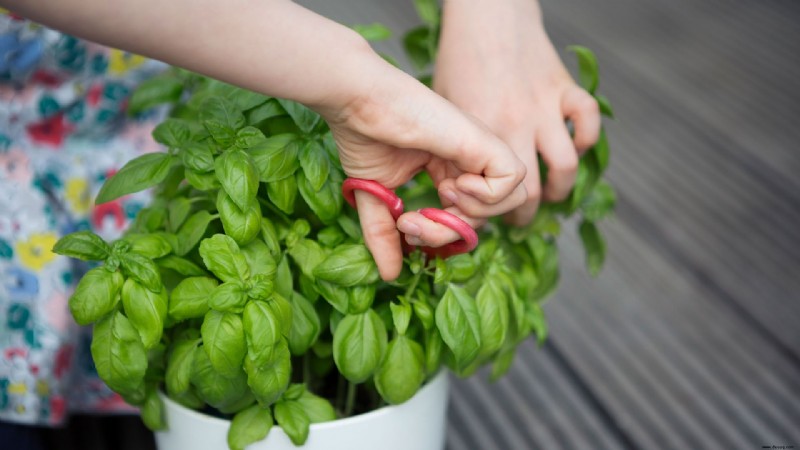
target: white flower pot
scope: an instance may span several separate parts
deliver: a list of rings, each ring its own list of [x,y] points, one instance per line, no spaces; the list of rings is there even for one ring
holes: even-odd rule
[[[272,428],[266,439],[247,447],[247,450],[385,450],[443,450],[445,441],[446,417],[449,385],[447,373],[443,370],[417,393],[412,399],[401,405],[385,407],[368,413],[326,423],[312,424],[308,439],[302,447],[295,447],[286,435],[277,425]],[[155,433],[158,450],[227,450],[227,433],[230,425],[229,421],[209,416],[184,407],[163,396],[165,402],[168,430]]]

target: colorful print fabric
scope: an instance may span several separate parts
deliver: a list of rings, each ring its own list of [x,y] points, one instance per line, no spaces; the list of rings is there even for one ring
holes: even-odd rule
[[[89,352],[90,330],[76,326],[69,313],[67,301],[77,279],[89,268],[50,252],[58,238],[74,230],[91,229],[107,239],[116,238],[147,200],[147,194],[135,194],[100,206],[92,202],[103,181],[128,161],[143,152],[159,150],[149,137],[156,115],[131,120],[124,115],[127,98],[137,83],[164,69],[162,64],[131,54],[94,45],[32,23],[0,9],[0,420],[41,425],[61,425],[69,411],[100,412],[127,412],[132,410],[97,378]]]

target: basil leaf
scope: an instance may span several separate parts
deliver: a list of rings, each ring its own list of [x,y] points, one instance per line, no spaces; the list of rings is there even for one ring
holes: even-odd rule
[[[261,228],[261,236],[268,248],[271,255],[276,258],[281,254],[281,247],[274,224],[266,217],[262,217]]]
[[[336,420],[336,413],[333,407],[329,401],[312,393],[307,390],[305,390],[299,398],[295,400],[307,414],[311,423],[319,423]]]
[[[483,281],[484,283],[478,291],[476,297],[476,304],[480,321],[481,345],[481,354],[487,356],[492,354],[501,348],[506,338],[506,331],[509,325],[509,308],[507,296],[495,279],[490,278]]]
[[[288,337],[290,332],[292,317],[292,306],[290,301],[282,296],[278,293],[274,293],[271,300],[267,303],[269,308],[271,309],[278,319],[278,323],[280,324],[280,331],[283,337]]]
[[[204,276],[207,274],[204,270],[194,263],[186,259],[172,255],[166,256],[156,260],[156,264],[163,269],[169,269],[174,271],[181,275],[190,277],[195,276]]]
[[[347,314],[350,302],[350,297],[347,289],[338,285],[321,280],[317,280],[315,283],[317,290],[322,297],[341,314]]]
[[[477,266],[472,256],[468,254],[462,254],[458,255],[455,255],[447,259],[445,262],[453,281],[457,283],[462,283],[471,279],[477,270]]]
[[[53,252],[61,255],[86,261],[103,260],[110,255],[111,249],[109,245],[101,238],[90,231],[79,231],[67,235],[58,240],[53,248]]]
[[[414,67],[418,70],[423,70],[433,62],[433,56],[429,43],[431,31],[427,26],[421,26],[408,31],[403,39],[403,46],[406,54],[411,61]]]
[[[321,325],[319,317],[313,305],[304,297],[298,293],[294,292],[292,296],[291,307],[292,305],[292,317],[288,340],[289,349],[292,355],[298,356],[306,353],[311,346],[315,343],[319,336],[321,331]]]
[[[371,307],[375,298],[376,290],[376,284],[370,284],[368,285],[358,285],[348,289],[348,313],[353,314],[359,314],[364,312]]]
[[[440,334],[437,328],[433,328],[425,333],[425,369],[427,374],[430,375],[437,373],[440,367],[444,344]]]
[[[335,247],[342,243],[346,238],[345,234],[343,232],[339,227],[335,226],[328,226],[318,232],[317,237],[317,241],[321,243],[323,246],[331,248],[331,247]]]
[[[175,248],[175,253],[180,256],[186,255],[193,249],[204,235],[209,224],[213,219],[212,215],[207,210],[200,210],[188,218],[179,229],[177,233],[177,248]]]
[[[292,134],[281,134],[272,136],[261,142],[251,147],[248,152],[252,159],[259,176],[260,181],[269,183],[283,179],[292,176],[300,165],[299,156],[300,148],[297,136]]]
[[[154,261],[144,256],[133,253],[128,253],[120,256],[120,261],[125,275],[137,281],[153,292],[160,292],[162,288],[161,280],[158,268]]]
[[[480,319],[475,301],[466,290],[456,285],[450,284],[435,311],[435,318],[437,326],[445,343],[453,353],[457,367],[461,369],[466,367],[477,358],[481,345]]]
[[[271,254],[269,249],[264,242],[258,239],[255,239],[246,245],[241,247],[241,251],[247,261],[250,268],[251,276],[262,275],[271,278],[275,275],[277,269],[277,265],[275,260]]]
[[[188,124],[184,120],[172,118],[167,118],[153,129],[152,135],[155,141],[165,146],[175,148],[180,147],[191,139],[191,132]]]
[[[228,147],[234,144],[236,135],[236,131],[245,126],[245,120],[243,115],[239,109],[230,101],[224,98],[217,96],[213,96],[204,101],[200,113],[200,117],[206,129],[217,143],[224,147]]]
[[[308,299],[311,303],[315,303],[319,299],[320,295],[318,291],[317,287],[315,283],[312,279],[301,273],[299,276],[299,292]]]
[[[314,139],[306,141],[299,154],[299,161],[305,176],[309,182],[311,187],[315,192],[321,190],[327,180],[331,169],[331,165],[326,152],[319,141]]]
[[[381,41],[391,38],[392,33],[390,29],[384,25],[379,23],[373,23],[364,25],[360,24],[354,25],[351,28],[368,41]]]
[[[592,148],[586,153],[589,155],[596,161],[599,173],[603,173],[608,166],[610,155],[609,146],[605,130],[601,128],[600,136],[598,140]]]
[[[214,369],[223,376],[234,377],[240,372],[246,349],[244,331],[242,320],[239,315],[211,310],[205,315],[201,329],[201,334],[203,341],[203,347]]]
[[[435,324],[434,319],[434,311],[430,305],[423,299],[413,303],[413,309],[414,313],[422,324],[424,329],[428,330],[432,328]]]
[[[260,233],[262,220],[260,207],[258,202],[254,200],[245,210],[240,209],[226,193],[220,190],[217,200],[217,206],[222,224],[226,234],[233,238],[239,245],[244,245],[250,242]]]
[[[206,173],[214,171],[215,165],[214,157],[211,148],[207,144],[192,142],[181,145],[180,155],[183,165],[188,169],[201,173]]]
[[[359,284],[367,284],[376,282],[379,278],[378,269],[371,255],[365,245],[359,244],[340,245],[313,270],[313,277],[343,286],[353,286]]]
[[[168,254],[172,251],[172,247],[166,239],[160,235],[156,234],[129,234],[125,236],[124,240],[130,244],[130,251],[131,251],[147,258],[156,259],[164,256]]]
[[[179,79],[170,75],[163,75],[148,79],[139,84],[128,100],[127,111],[128,115],[134,115],[161,104],[177,102],[180,98],[183,91],[183,82]]]
[[[288,259],[287,255],[283,255],[277,269],[275,279],[275,291],[286,298],[287,297],[291,298],[293,291],[293,280],[291,271],[289,267]]]
[[[375,385],[382,398],[390,404],[400,404],[410,399],[419,389],[425,377],[424,364],[424,353],[422,347],[415,341],[401,334],[389,343],[386,355],[381,365],[375,374]]]
[[[418,15],[424,24],[425,24],[429,27],[434,28],[438,27],[440,22],[440,14],[438,2],[435,0],[414,0],[414,5]]]
[[[248,299],[247,293],[241,282],[235,281],[224,283],[215,288],[210,294],[208,302],[209,307],[220,312],[226,312],[239,314],[243,311]]]
[[[574,45],[568,47],[568,50],[576,54],[578,59],[579,71],[579,77],[583,88],[587,90],[590,94],[594,94],[597,88],[599,79],[598,74],[598,68],[596,58],[592,51],[585,47]]]
[[[252,126],[246,126],[246,127],[238,131],[236,137],[235,146],[243,150],[247,150],[254,146],[263,142],[267,139],[262,131]]]
[[[267,436],[273,425],[273,421],[272,414],[269,408],[263,408],[259,405],[254,405],[237,413],[233,418],[227,434],[227,441],[228,445],[231,450],[243,450],[249,445],[261,441]]]
[[[269,98],[266,102],[250,110],[245,113],[248,124],[253,125],[259,124],[263,121],[273,117],[284,115],[286,112],[274,98]]]
[[[314,128],[321,119],[317,113],[304,106],[303,105],[293,101],[278,98],[277,100],[292,119],[299,129],[307,134],[312,132]]]
[[[216,233],[213,237],[204,239],[201,243],[199,251],[206,267],[210,271],[223,281],[244,281],[250,277],[249,267],[245,258],[235,241],[231,237]]]
[[[209,191],[220,188],[221,184],[213,172],[207,173],[201,173],[187,168],[184,173],[187,182],[193,187],[202,191]]]
[[[382,321],[375,311],[370,309],[365,313],[357,315],[346,315],[335,329],[333,342],[334,360],[339,371],[345,378],[354,383],[360,383],[366,381],[378,367],[385,353],[387,345],[387,331]]]
[[[216,371],[202,346],[194,349],[193,366],[191,377],[191,384],[197,389],[197,393],[208,405],[221,410],[226,406],[237,401],[248,394],[247,378],[240,365],[234,376],[228,377]]]
[[[409,325],[412,313],[412,306],[406,302],[395,303],[393,302],[389,304],[391,310],[394,327],[399,335],[405,335]]]
[[[138,332],[145,349],[149,349],[158,344],[161,338],[166,317],[168,300],[165,289],[158,293],[154,293],[132,279],[127,279],[123,285],[121,295],[125,313],[131,323]]]
[[[602,268],[605,259],[606,249],[606,245],[603,238],[595,224],[589,221],[583,220],[579,228],[579,234],[586,253],[586,262],[587,268],[592,276],[597,276]]]
[[[609,214],[614,208],[616,204],[616,196],[612,187],[604,181],[600,181],[584,201],[581,208],[584,219],[591,222],[596,222],[601,220]]]
[[[320,190],[314,190],[310,180],[304,173],[299,172],[296,174],[297,180],[297,186],[302,197],[311,209],[324,224],[331,224],[335,222],[341,211],[343,200],[340,183],[331,181],[324,184]]]
[[[98,267],[88,271],[81,279],[69,301],[69,309],[76,322],[81,325],[87,325],[97,321],[116,309],[119,300],[118,294],[123,284],[124,278],[119,272],[109,272],[105,267]]]
[[[314,273],[315,269],[325,258],[325,252],[317,242],[307,239],[300,239],[288,252],[297,266],[299,266],[302,272],[307,276],[314,280]]]
[[[294,210],[294,205],[296,200],[298,189],[297,183],[294,177],[291,176],[280,180],[273,181],[267,184],[267,191],[268,197],[273,204],[286,214],[292,214]]]
[[[248,384],[259,403],[263,407],[267,407],[271,405],[279,398],[289,385],[291,374],[291,363],[289,351],[285,340],[281,340],[276,346],[273,355],[272,360],[266,364],[261,364],[249,357],[245,358],[244,365],[247,376]]]
[[[612,105],[611,105],[609,100],[604,96],[600,94],[595,94],[595,99],[597,100],[601,114],[605,116],[613,119],[615,117]]]
[[[516,354],[516,347],[510,347],[509,349],[501,351],[495,358],[494,356],[490,377],[490,381],[497,381],[511,368]]]
[[[180,395],[189,391],[191,378],[193,361],[196,349],[200,341],[199,339],[193,339],[191,340],[178,340],[173,342],[171,351],[169,357],[165,377],[166,392],[170,397]]]
[[[247,153],[239,149],[227,151],[220,156],[215,161],[215,173],[226,193],[240,209],[246,210],[255,200],[258,189],[259,180],[253,162]]]
[[[294,445],[299,446],[303,445],[307,440],[310,427],[310,419],[303,409],[301,405],[293,401],[279,401],[274,407],[275,420],[280,426],[290,439]]]
[[[166,418],[165,407],[161,399],[158,395],[156,386],[149,386],[147,389],[147,393],[143,404],[140,410],[140,414],[143,422],[148,429],[152,431],[166,430]]]
[[[248,348],[248,358],[252,359],[259,364],[264,364],[268,363],[273,359],[275,347],[281,340],[281,328],[280,319],[265,301],[249,301],[244,309],[243,320],[244,330]]]
[[[529,304],[525,314],[527,321],[531,326],[533,330],[536,334],[537,340],[540,345],[544,344],[548,333],[548,328],[546,318],[543,310],[539,304],[533,303],[534,304]]]
[[[122,394],[134,393],[144,388],[143,381],[147,367],[147,358],[145,349],[136,330],[126,317],[117,311],[109,314],[99,321],[94,328],[91,349],[92,357],[99,376],[111,389]]]
[[[143,155],[131,160],[114,175],[105,181],[95,200],[96,204],[102,204],[116,199],[125,195],[140,191],[153,186],[161,182],[166,178],[173,160],[173,157],[165,153],[156,152]]]

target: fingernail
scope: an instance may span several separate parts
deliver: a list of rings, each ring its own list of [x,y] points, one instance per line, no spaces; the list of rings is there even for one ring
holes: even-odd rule
[[[457,203],[458,197],[455,192],[454,192],[450,190],[443,190],[441,193],[442,197],[443,197],[450,201],[454,203]]]
[[[413,236],[420,236],[422,231],[420,226],[410,221],[405,220],[403,223],[401,227],[400,227],[405,234]]]

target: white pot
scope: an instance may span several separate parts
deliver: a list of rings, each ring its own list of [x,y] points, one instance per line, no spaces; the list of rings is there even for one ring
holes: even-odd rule
[[[247,450],[385,450],[443,450],[445,441],[446,417],[449,384],[447,375],[444,369],[411,399],[402,405],[384,407],[368,413],[339,420],[311,425],[309,436],[303,447],[295,447],[284,432],[277,425],[271,429],[266,439],[247,447]],[[229,421],[209,416],[184,407],[162,395],[166,406],[167,431],[155,433],[158,450],[228,450],[227,433],[230,425]]]

